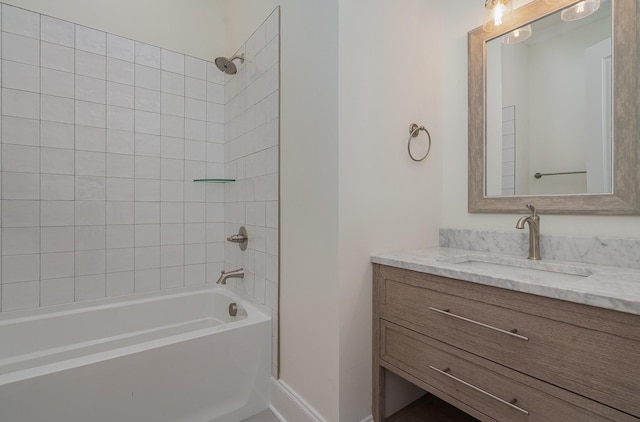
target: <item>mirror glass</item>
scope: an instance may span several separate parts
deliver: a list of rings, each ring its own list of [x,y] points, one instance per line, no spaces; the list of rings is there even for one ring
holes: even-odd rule
[[[612,160],[613,143],[612,102],[613,97],[612,22],[611,1],[603,0],[598,11],[582,19],[571,21],[561,20],[561,10],[521,28],[517,34],[513,32],[490,40],[486,43],[485,71],[486,97],[485,196],[510,196],[576,194],[605,194],[614,192]],[[520,42],[513,42],[527,34],[530,29],[531,36]]]

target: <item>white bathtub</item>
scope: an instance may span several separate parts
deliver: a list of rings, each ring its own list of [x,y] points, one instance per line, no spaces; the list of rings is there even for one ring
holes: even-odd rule
[[[270,316],[222,288],[200,287],[172,293],[163,292],[29,310],[0,314],[0,421],[5,422],[107,422],[211,421],[222,422],[239,421],[268,407],[271,352]],[[236,317],[229,316],[228,305],[237,302],[240,308]]]

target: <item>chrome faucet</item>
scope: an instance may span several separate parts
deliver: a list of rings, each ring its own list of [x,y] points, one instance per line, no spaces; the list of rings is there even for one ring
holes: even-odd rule
[[[541,260],[540,251],[540,218],[536,211],[535,207],[531,204],[527,204],[526,206],[532,213],[531,215],[522,217],[517,221],[516,228],[519,229],[524,229],[525,222],[529,224],[529,254],[528,259],[533,260]]]
[[[226,272],[223,269],[219,278],[216,282],[218,284],[222,284],[226,285],[226,280],[229,278],[244,278],[244,268],[240,268],[235,270]]]

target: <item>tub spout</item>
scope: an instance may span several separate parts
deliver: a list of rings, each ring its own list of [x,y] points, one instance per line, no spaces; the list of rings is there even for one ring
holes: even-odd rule
[[[219,278],[216,282],[218,284],[226,284],[226,280],[229,278],[244,278],[244,268],[240,268],[235,270],[226,272],[223,269]]]

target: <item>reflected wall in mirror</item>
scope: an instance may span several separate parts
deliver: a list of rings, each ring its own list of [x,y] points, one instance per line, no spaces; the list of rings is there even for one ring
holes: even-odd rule
[[[527,38],[521,41],[512,36],[513,32],[491,40],[486,44],[487,88],[486,140],[486,192],[488,196],[606,193],[612,193],[612,122],[612,97],[611,2],[603,0],[601,6],[594,14],[579,20],[563,21],[559,11],[527,25]]]
[[[601,0],[601,7],[594,13],[579,20],[565,21],[568,16],[563,10],[575,10],[582,2],[567,0],[535,0],[514,11],[511,21],[498,31],[489,33],[480,28],[469,32],[469,212],[526,212],[525,203],[534,203],[541,212],[576,214],[640,214],[640,172],[638,168],[638,99],[640,92],[637,16],[640,0]]]

